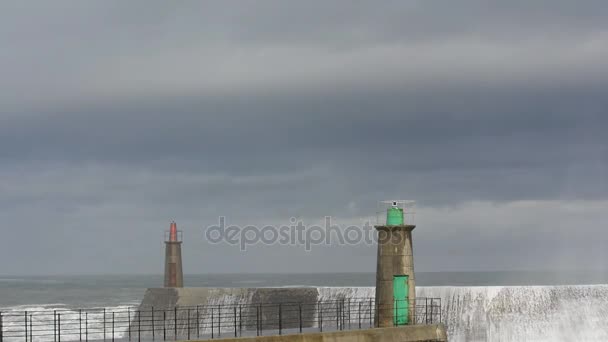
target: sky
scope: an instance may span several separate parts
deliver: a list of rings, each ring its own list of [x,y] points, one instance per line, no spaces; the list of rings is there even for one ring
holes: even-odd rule
[[[312,225],[329,216],[342,227],[375,219],[378,199],[416,199],[414,249],[417,271],[608,269],[608,3],[602,0],[437,1],[433,0],[383,1],[144,1],[11,1],[0,5],[0,274],[162,273],[164,232],[174,219],[183,233],[184,273],[296,272],[374,272],[376,259],[375,244],[314,246],[309,252],[301,246],[257,244],[243,251],[233,245],[210,243],[204,232],[222,216],[233,225],[283,225],[293,218]]]

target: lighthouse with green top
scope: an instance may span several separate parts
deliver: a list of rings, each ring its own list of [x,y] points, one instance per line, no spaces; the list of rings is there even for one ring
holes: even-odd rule
[[[378,245],[376,283],[376,309],[375,314],[376,326],[385,327],[412,324],[415,318],[415,284],[412,239],[412,230],[416,227],[413,223],[413,213],[414,201],[396,200],[379,202],[378,223],[375,227],[378,232]]]

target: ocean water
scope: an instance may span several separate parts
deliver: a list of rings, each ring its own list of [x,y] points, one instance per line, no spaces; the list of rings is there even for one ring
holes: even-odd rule
[[[442,321],[446,323],[451,341],[608,341],[608,284],[608,272],[579,271],[575,272],[441,272],[433,273],[417,272],[417,296],[436,297],[442,300]],[[57,309],[70,310],[81,308],[105,308],[109,310],[120,310],[140,303],[146,288],[162,286],[162,275],[97,275],[93,276],[30,276],[24,277],[0,276],[0,311],[6,314],[25,311],[52,311]],[[317,287],[324,299],[347,297],[374,297],[375,273],[323,273],[319,274],[225,274],[191,275],[185,277],[186,286],[199,287]]]
[[[163,281],[162,275],[81,275],[79,276],[0,276],[0,309],[35,306],[60,306],[74,308],[109,307],[121,305],[138,305],[147,287],[162,287]],[[581,285],[608,284],[608,271],[603,272],[595,271],[561,272],[513,271],[503,272],[416,272],[417,286],[442,286],[477,287],[482,286]],[[193,287],[279,287],[288,286],[293,287],[302,286],[325,287],[370,287],[375,285],[375,273],[317,273],[315,274],[225,274],[185,275],[185,285]]]

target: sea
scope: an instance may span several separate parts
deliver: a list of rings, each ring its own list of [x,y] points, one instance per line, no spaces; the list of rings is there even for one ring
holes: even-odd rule
[[[498,271],[494,272],[416,272],[417,296],[441,298],[443,321],[447,326],[451,341],[608,341],[608,271]],[[53,276],[0,276],[0,312],[71,310],[94,308],[113,310],[139,305],[146,289],[152,287],[162,287],[163,275],[57,275]],[[220,274],[186,275],[184,281],[188,287],[317,287],[336,296],[348,296],[351,292],[360,296],[374,297],[375,273],[297,273],[293,274]]]

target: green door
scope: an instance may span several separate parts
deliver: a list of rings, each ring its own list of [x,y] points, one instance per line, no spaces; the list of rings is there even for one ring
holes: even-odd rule
[[[408,275],[393,275],[393,286],[394,308],[394,325],[404,325],[408,323],[409,305],[408,295],[409,291],[408,284]]]

